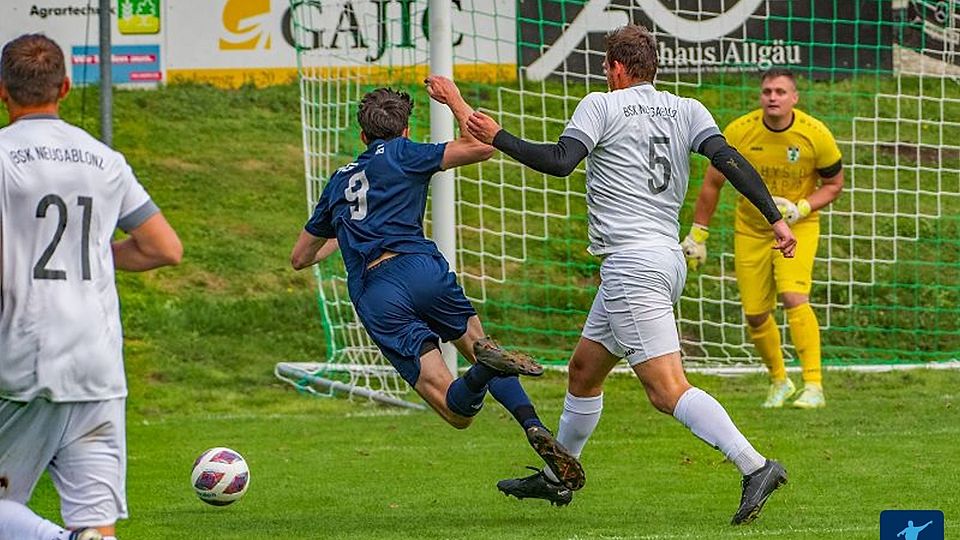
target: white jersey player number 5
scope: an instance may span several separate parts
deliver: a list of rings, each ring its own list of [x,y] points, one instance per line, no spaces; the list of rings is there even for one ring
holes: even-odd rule
[[[659,184],[655,174],[648,180],[648,184],[651,191],[655,194],[659,194],[666,190],[669,186],[671,178],[671,165],[667,155],[657,154],[657,145],[665,145],[669,150],[670,138],[665,136],[651,136],[649,139],[649,156],[651,168],[662,167],[662,175]]]
[[[578,105],[562,135],[579,140],[588,151],[586,173],[588,213],[591,217],[588,228],[591,244],[588,251],[595,255],[605,255],[625,249],[646,246],[661,246],[679,249],[679,215],[689,182],[690,156],[706,138],[721,133],[707,109],[696,100],[657,90],[649,83],[606,92],[593,92],[584,97]]]

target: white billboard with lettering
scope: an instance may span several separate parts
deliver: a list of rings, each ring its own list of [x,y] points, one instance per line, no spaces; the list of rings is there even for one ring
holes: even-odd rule
[[[378,66],[429,62],[428,0],[304,0],[291,3],[284,0],[161,0],[160,32],[153,35],[123,35],[118,32],[116,13],[112,13],[112,41],[114,46],[149,45],[160,51],[158,60],[163,80],[203,80],[230,86],[248,82],[267,84],[292,80],[297,63],[294,40],[311,51],[311,60],[326,65],[365,65]],[[514,0],[451,0],[455,63],[516,65],[516,13]],[[73,63],[72,50],[85,51],[98,46],[98,10],[83,0],[28,3],[14,0],[0,2],[0,43],[27,32],[43,32],[58,42],[68,56],[68,63]],[[90,63],[89,55],[78,55],[76,61]],[[115,54],[114,62],[130,55]],[[293,20],[301,21],[301,27],[295,27]],[[144,82],[156,82],[144,76]]]

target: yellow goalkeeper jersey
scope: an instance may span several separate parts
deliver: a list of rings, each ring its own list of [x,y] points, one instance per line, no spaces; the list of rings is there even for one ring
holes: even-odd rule
[[[841,154],[836,142],[830,131],[821,121],[795,108],[793,121],[785,130],[773,131],[763,123],[763,109],[758,109],[731,122],[724,132],[725,139],[742,154],[757,170],[773,196],[780,196],[794,202],[806,197],[818,189],[822,171],[829,171],[841,162]],[[744,232],[751,228],[756,233],[764,234],[771,230],[769,224],[759,211],[744,197],[740,196],[737,203],[736,218],[736,230]],[[806,220],[818,220],[818,212],[813,212]]]

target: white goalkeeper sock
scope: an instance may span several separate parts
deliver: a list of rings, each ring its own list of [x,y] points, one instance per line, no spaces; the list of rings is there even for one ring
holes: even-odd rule
[[[603,395],[592,397],[577,397],[568,392],[565,397],[563,413],[561,415],[556,440],[562,445],[573,455],[579,458],[586,443],[596,427],[600,418],[603,406]],[[554,482],[560,482],[549,467],[544,467],[543,471],[547,478]]]
[[[717,400],[699,388],[691,387],[679,398],[673,416],[688,428],[699,438],[711,446],[720,450],[729,460],[735,464],[742,474],[749,475],[764,466],[766,459],[758,453],[736,427],[723,407]]]
[[[66,540],[71,532],[39,516],[24,505],[10,500],[0,500],[0,540]]]

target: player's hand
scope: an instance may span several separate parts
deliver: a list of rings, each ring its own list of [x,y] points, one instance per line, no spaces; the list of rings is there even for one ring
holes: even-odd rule
[[[476,110],[467,121],[467,129],[473,137],[482,142],[489,145],[493,145],[493,140],[498,132],[503,128],[493,119],[487,115]]]
[[[783,197],[775,196],[773,199],[784,219],[788,225],[796,222],[799,218],[799,211],[797,207],[794,203]]]
[[[708,227],[695,223],[694,222],[688,234],[681,243],[688,266],[692,270],[696,270],[700,264],[705,263],[707,255],[706,241],[709,235]]]
[[[782,219],[772,224],[775,237],[775,242],[773,249],[779,250],[785,258],[792,258],[794,257],[797,244],[797,240],[785,219]]]
[[[426,90],[431,98],[442,104],[448,104],[451,100],[460,96],[460,92],[458,87],[453,81],[446,77],[438,75],[430,75],[425,80]]]
[[[796,204],[783,197],[774,197],[772,198],[789,226],[808,216],[812,210],[809,202],[805,199],[800,199]]]

